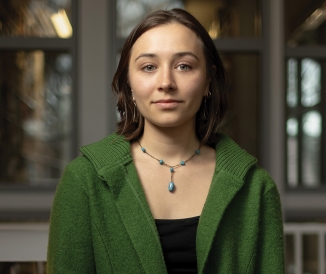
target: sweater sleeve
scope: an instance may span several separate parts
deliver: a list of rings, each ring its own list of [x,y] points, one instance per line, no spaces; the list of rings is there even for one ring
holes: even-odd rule
[[[58,186],[54,200],[51,214],[47,261],[47,274],[71,273],[86,274],[96,273],[93,251],[91,229],[91,224],[89,208],[89,203],[87,194],[80,178],[77,174],[81,171],[82,167],[74,164],[69,164],[66,168],[61,180]]]
[[[282,214],[279,194],[277,190],[276,185],[263,196],[263,200],[261,206],[261,215],[258,239],[258,246],[255,273],[264,274],[264,273],[268,274],[272,273],[277,274],[281,274],[285,273],[284,258],[283,228]]]

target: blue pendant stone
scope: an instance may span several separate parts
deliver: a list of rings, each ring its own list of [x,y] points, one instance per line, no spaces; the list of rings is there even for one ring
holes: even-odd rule
[[[170,171],[171,173],[174,172],[174,168],[172,167],[170,167]]]
[[[159,160],[159,162],[162,166],[164,163],[164,162],[161,158],[161,160]]]
[[[195,151],[196,154],[199,154],[200,152],[199,148],[198,150]]]
[[[171,192],[174,190],[175,186],[173,182],[171,181],[168,186],[168,190]]]
[[[142,152],[146,153],[144,152],[146,152],[146,149],[143,147],[141,147]]]
[[[186,164],[184,163],[186,162],[182,161],[179,163],[184,166]]]

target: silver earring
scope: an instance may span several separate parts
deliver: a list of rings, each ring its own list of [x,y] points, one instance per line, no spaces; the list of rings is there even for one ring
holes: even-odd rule
[[[130,88],[131,89],[132,99],[134,105],[133,118],[133,122],[135,122],[136,116],[136,102],[134,98],[133,91],[133,90],[134,89]]]
[[[137,121],[136,120],[136,111],[137,111],[136,107],[137,107],[136,102],[133,97],[134,108],[133,115],[133,122]]]

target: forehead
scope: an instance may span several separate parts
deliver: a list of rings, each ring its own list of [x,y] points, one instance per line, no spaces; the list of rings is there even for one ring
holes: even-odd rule
[[[194,31],[183,25],[178,23],[168,23],[170,24],[160,25],[149,30],[142,34],[136,41],[132,47],[131,51],[131,55],[138,54],[144,52],[162,53],[167,52],[189,51],[193,51],[197,52],[199,51],[203,53],[203,44],[201,40]]]

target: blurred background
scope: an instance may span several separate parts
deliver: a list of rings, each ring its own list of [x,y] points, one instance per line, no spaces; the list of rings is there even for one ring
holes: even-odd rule
[[[125,38],[140,19],[153,10],[161,8],[184,8],[194,15],[208,31],[221,55],[231,81],[229,112],[221,125],[221,131],[228,134],[250,153],[257,157],[261,166],[269,171],[277,184],[282,200],[285,227],[286,273],[292,274],[311,273],[326,274],[326,32],[326,0],[78,0],[0,0],[0,274],[11,273],[45,273],[48,222],[55,188],[66,164],[78,155],[78,147],[98,140],[115,131],[116,119],[115,98],[111,94],[111,82]]]

